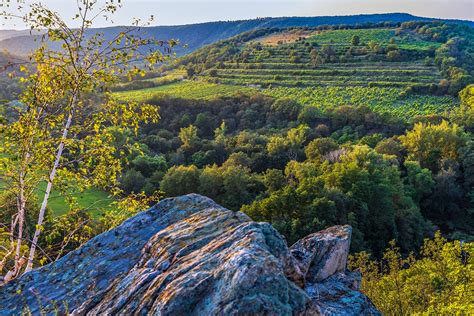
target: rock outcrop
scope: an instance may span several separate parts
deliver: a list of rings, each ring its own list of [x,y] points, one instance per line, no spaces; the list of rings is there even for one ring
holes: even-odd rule
[[[116,315],[251,315],[259,314],[274,315],[375,315],[379,314],[368,298],[358,291],[360,276],[345,270],[352,229],[348,226],[337,226],[309,236],[289,248],[279,233],[269,223],[255,223],[243,213],[230,211],[199,195],[192,194],[164,200],[154,207],[131,218],[118,227],[96,237],[77,250],[72,252],[55,262],[26,274],[0,288],[0,315],[11,315],[26,312],[33,314]]]

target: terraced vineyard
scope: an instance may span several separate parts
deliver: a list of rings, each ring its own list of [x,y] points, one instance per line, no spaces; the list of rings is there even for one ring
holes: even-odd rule
[[[432,91],[443,78],[433,62],[433,51],[440,47],[441,43],[424,39],[416,33],[404,30],[385,28],[353,29],[315,31],[298,29],[279,31],[231,47],[232,53],[220,58],[210,66],[205,66],[192,81],[171,84],[153,88],[117,93],[122,100],[146,100],[156,95],[171,95],[183,98],[204,99],[231,95],[238,92],[250,92],[256,89],[275,98],[290,97],[305,105],[324,108],[342,105],[366,105],[379,112],[388,112],[408,120],[415,115],[441,113],[458,104],[457,98],[430,94],[416,94],[413,90]],[[214,54],[220,50],[211,47],[208,54]],[[354,37],[358,37],[357,43],[353,43]],[[319,58],[324,54],[323,63]]]
[[[408,50],[428,50],[432,48],[438,48],[441,44],[436,42],[423,40],[412,33],[402,33],[398,34],[396,29],[357,29],[341,30],[323,31],[307,40],[311,42],[321,44],[331,44],[335,45],[339,48],[349,48],[351,43],[352,36],[359,36],[360,40],[360,45],[366,45],[370,42],[376,42],[384,47],[390,44],[392,44],[391,41],[401,49]]]
[[[153,97],[168,96],[190,99],[203,100],[234,95],[238,93],[251,94],[259,91],[264,94],[277,98],[291,98],[304,105],[317,107],[323,110],[341,105],[366,105],[380,113],[389,113],[408,120],[417,115],[442,113],[458,104],[458,100],[450,96],[442,96],[420,95],[404,96],[402,88],[384,87],[344,87],[334,86],[301,88],[295,87],[273,87],[261,89],[243,86],[226,84],[215,84],[198,81],[187,81],[153,88],[115,93],[120,100],[145,102]]]
[[[288,97],[296,100],[301,103],[310,106],[314,106],[323,109],[341,105],[365,105],[380,113],[388,112],[398,117],[408,119],[417,115],[426,115],[436,113],[441,113],[450,108],[457,103],[456,98],[449,96],[401,96],[402,89],[398,88],[362,87],[325,87],[307,88],[303,89],[297,88],[278,87],[265,90],[265,94],[278,98]]]
[[[282,44],[277,46],[259,46],[267,41],[266,37],[250,42],[243,50],[243,62],[225,62],[207,72],[207,76],[212,75],[218,82],[243,85],[247,84],[267,86],[271,85],[294,86],[375,86],[404,87],[415,85],[424,85],[432,83],[437,83],[442,79],[436,67],[426,64],[423,59],[412,62],[380,61],[375,62],[367,59],[370,51],[366,46],[375,44],[382,48],[391,45],[398,50],[407,51],[423,52],[436,49],[440,43],[419,39],[410,33],[396,35],[396,31],[392,29],[365,29],[361,30],[344,30],[320,31],[316,34],[293,43]],[[334,52],[335,60],[321,65],[313,65],[311,56],[313,49],[322,50],[324,46]],[[344,54],[351,48],[351,39],[355,36],[359,36],[359,42],[351,53],[350,57]],[[372,54],[371,58],[375,59],[384,57],[378,50]]]
[[[429,66],[425,66],[421,63],[383,62],[374,63],[366,62],[359,63],[339,64],[319,67],[315,69],[309,69],[298,64],[284,63],[267,63],[258,65],[260,69],[253,63],[242,63],[237,67],[237,63],[232,63],[224,64],[230,68],[214,69],[217,71],[214,75],[218,82],[229,84],[233,84],[246,85],[246,84],[266,86],[270,85],[291,86],[377,86],[406,87],[412,85],[417,85],[434,83],[438,82],[442,79],[435,67]]]

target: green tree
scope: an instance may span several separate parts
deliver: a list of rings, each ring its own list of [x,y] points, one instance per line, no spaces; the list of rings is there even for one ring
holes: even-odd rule
[[[380,45],[375,41],[369,41],[368,46],[369,48],[372,52],[377,53],[379,51],[380,47]]]
[[[224,144],[226,139],[227,127],[225,123],[225,121],[222,121],[221,125],[217,128],[214,131],[214,136],[215,142],[220,144]]]
[[[386,56],[389,61],[397,61],[401,58],[401,54],[400,54],[399,50],[391,50],[387,52]]]
[[[351,40],[352,47],[353,46],[358,46],[360,43],[360,37],[358,35],[354,35]]]
[[[273,193],[267,198],[242,207],[242,211],[249,215],[253,219],[257,221],[268,221],[280,232],[287,238],[289,244],[296,242],[300,238],[310,233],[315,232],[322,226],[318,219],[305,204],[301,203],[299,195],[292,187],[287,186],[282,189]]]
[[[457,163],[452,166],[443,166],[434,176],[435,185],[432,193],[429,198],[424,200],[422,207],[423,214],[437,225],[444,231],[450,231],[456,228],[467,229],[472,221],[468,213],[466,215],[466,209],[462,206],[464,191],[461,184],[458,180],[459,176],[459,172]]]
[[[197,167],[193,165],[189,166],[184,166],[174,166],[169,169],[164,176],[162,181],[160,183],[160,188],[168,197],[182,195],[192,193],[197,193],[199,185],[200,171]]]
[[[323,156],[339,148],[338,144],[331,138],[317,138],[309,143],[305,148],[305,152],[307,159],[312,160],[318,160],[322,159]]]
[[[191,150],[195,148],[199,141],[198,131],[197,127],[193,125],[189,125],[188,127],[182,128],[180,129],[179,136],[180,141],[181,140],[182,144],[182,148],[186,150]]]
[[[278,98],[271,106],[271,113],[276,116],[276,119],[285,121],[292,120],[296,120],[300,111],[301,107],[299,103],[292,99],[288,98]]]
[[[432,174],[430,170],[421,168],[418,162],[411,161],[405,161],[404,165],[407,171],[406,182],[408,192],[411,196],[414,202],[419,204],[423,197],[429,195],[432,191],[434,187],[435,183],[432,177]]]
[[[141,192],[146,183],[146,179],[141,172],[134,169],[129,169],[124,175],[122,181],[122,185],[126,193],[133,193],[131,192],[137,193]]]
[[[418,161],[422,167],[427,168],[436,173],[440,168],[440,163],[445,160],[451,159],[457,161],[459,157],[459,149],[466,143],[466,135],[463,130],[463,128],[456,124],[451,124],[446,121],[443,121],[437,125],[429,123],[416,123],[412,130],[400,137],[400,141],[408,151],[408,159]]]
[[[276,191],[270,191],[268,196],[249,205],[242,206],[242,210],[256,220],[269,221],[292,242],[325,226],[350,223],[354,229],[354,241],[352,246],[354,250],[370,249],[379,256],[392,238],[399,237],[405,251],[416,247],[420,242],[428,226],[402,180],[400,173],[392,158],[378,154],[372,149],[366,146],[357,146],[342,153],[338,160],[334,162],[327,161],[315,162],[310,160],[303,162],[290,161],[285,168],[286,184]]]
[[[323,57],[321,55],[319,51],[315,48],[313,48],[310,53],[310,57],[312,66],[316,67],[324,63]]]
[[[206,166],[202,171],[199,178],[199,190],[198,188],[199,193],[204,195],[213,199],[219,203],[223,203],[222,199],[224,192],[224,178],[221,169],[215,164],[211,166]]]
[[[121,5],[117,3],[99,3],[93,0],[77,2],[77,14],[75,19],[79,27],[71,28],[61,16],[39,3],[22,3],[16,6],[4,1],[2,16],[7,19],[19,18],[33,30],[44,32],[44,43],[31,55],[31,64],[19,67],[23,74],[21,78],[26,88],[20,97],[21,106],[17,107],[18,119],[10,124],[2,125],[0,129],[3,142],[0,165],[6,189],[14,194],[18,202],[18,211],[9,230],[16,240],[15,262],[20,262],[20,250],[24,231],[25,215],[28,199],[40,184],[47,183],[39,213],[35,232],[29,247],[29,253],[25,272],[32,269],[50,195],[54,185],[62,192],[68,192],[67,188],[60,188],[63,184],[68,188],[74,187],[80,191],[92,186],[106,188],[119,194],[117,177],[121,172],[120,152],[127,149],[115,148],[115,135],[111,128],[137,131],[140,122],[158,121],[158,107],[134,103],[124,104],[117,102],[110,94],[98,92],[105,91],[118,80],[118,75],[133,77],[144,73],[139,67],[130,67],[130,63],[138,61],[151,66],[164,58],[159,50],[146,55],[140,53],[143,46],[161,42],[141,38],[136,32],[140,26],[139,20],[129,29],[124,29],[111,39],[106,39],[103,34],[93,34],[89,30],[100,16],[111,16]],[[48,49],[48,43],[58,43],[62,50]],[[15,276],[19,274],[22,267],[17,265]]]
[[[255,182],[250,173],[248,168],[236,166],[229,166],[223,170],[223,189],[224,187],[223,205],[229,208],[234,210],[238,210],[243,204],[250,203],[255,197],[254,191]]]
[[[467,206],[467,216],[462,219],[468,219],[467,225],[472,225],[474,210],[474,140],[469,140],[466,144],[460,151],[462,160],[463,180],[463,184],[465,192],[465,198]]]
[[[474,127],[474,85],[471,84],[461,91],[460,90],[459,96],[461,103],[458,109],[454,110],[454,116],[457,121],[461,124],[467,126],[465,127],[472,130]]]
[[[228,159],[224,162],[222,166],[223,168],[234,167],[242,167],[247,168],[250,166],[251,162],[249,158],[244,152],[239,151],[231,154]]]
[[[381,154],[395,156],[400,161],[401,161],[405,154],[405,149],[398,139],[396,138],[388,138],[381,140],[375,147],[375,151]]]
[[[353,150],[341,156],[340,162],[336,163],[328,170],[323,173],[322,177],[326,179],[326,185],[339,188],[345,194],[351,197],[353,205],[351,211],[355,214],[358,225],[357,229],[363,233],[364,246],[370,249],[376,254],[380,254],[392,238],[403,235],[403,247],[405,251],[418,245],[427,227],[418,209],[406,192],[400,177],[400,172],[392,160],[378,154],[367,146],[355,146]],[[383,237],[378,233],[384,231]]]
[[[277,169],[267,169],[263,175],[263,182],[267,190],[267,192],[274,192],[279,190],[284,187],[286,183],[286,179],[282,171]]]
[[[336,52],[332,46],[333,45],[327,44],[323,44],[325,45],[322,45],[320,53],[322,55],[325,62],[332,62],[334,61],[336,56]]]
[[[147,178],[151,177],[156,171],[160,171],[164,172],[168,169],[168,165],[164,156],[157,156],[141,155],[132,160],[131,164],[136,171],[140,171],[143,176]]]

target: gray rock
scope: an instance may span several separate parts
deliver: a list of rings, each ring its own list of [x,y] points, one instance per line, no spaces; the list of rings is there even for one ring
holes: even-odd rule
[[[349,225],[343,226],[335,226],[319,232],[310,235],[300,240],[290,247],[290,251],[300,264],[300,268],[305,275],[305,280],[312,282],[317,282],[322,281],[336,273],[343,272],[346,270],[347,260],[350,244],[352,229]]]
[[[26,274],[0,287],[0,315],[20,314],[25,311],[34,314],[115,315],[300,315],[335,314],[339,315],[378,314],[371,302],[358,291],[358,275],[345,271],[351,227],[337,227],[309,236],[289,249],[281,235],[270,224],[253,222],[243,213],[230,211],[199,195],[193,194],[164,200],[154,207],[128,220],[118,227],[96,237],[77,250],[51,264]]]

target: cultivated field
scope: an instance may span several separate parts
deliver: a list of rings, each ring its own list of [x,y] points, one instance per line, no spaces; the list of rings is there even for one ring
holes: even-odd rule
[[[257,90],[274,98],[290,97],[305,105],[318,107],[322,109],[342,105],[366,105],[380,113],[389,113],[408,120],[417,115],[443,113],[458,104],[457,98],[426,93],[412,93],[413,90],[433,90],[443,78],[430,57],[433,51],[442,44],[422,39],[416,33],[387,28],[375,28],[373,29],[354,29],[319,31],[315,30],[297,29],[276,32],[247,42],[236,47],[234,55],[221,58],[210,67],[199,72],[193,80],[171,83],[152,88],[118,92],[116,96],[125,101],[145,101],[155,96],[169,95],[182,98],[195,99],[209,99],[221,96],[228,96],[238,93],[253,93]],[[318,61],[314,54],[326,54],[324,62]],[[395,58],[390,59],[389,51],[396,51]],[[357,44],[351,43],[354,36],[360,38]],[[402,55],[415,56],[403,61]]]

